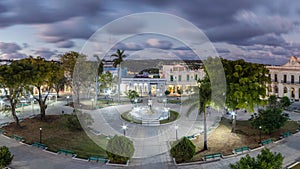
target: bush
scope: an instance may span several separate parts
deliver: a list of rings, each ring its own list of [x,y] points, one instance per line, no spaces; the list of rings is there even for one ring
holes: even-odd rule
[[[261,154],[258,155],[257,158],[251,157],[247,154],[246,156],[241,158],[239,161],[234,164],[230,164],[230,168],[233,169],[280,169],[282,168],[283,156],[279,153],[273,153],[268,149],[266,148],[261,151]]]
[[[9,150],[6,146],[2,146],[1,148],[0,146],[0,168],[3,168],[11,164],[12,161],[14,157],[13,154],[12,156]]]
[[[177,162],[184,162],[189,160],[195,155],[196,149],[195,145],[188,139],[189,138],[184,137],[180,139],[181,140],[175,142],[172,147],[170,151],[172,157],[176,159]]]
[[[131,159],[134,153],[134,147],[133,142],[124,136],[118,136],[116,135],[108,142],[106,151],[108,158],[111,161],[109,162],[116,163],[124,164],[130,159]]]

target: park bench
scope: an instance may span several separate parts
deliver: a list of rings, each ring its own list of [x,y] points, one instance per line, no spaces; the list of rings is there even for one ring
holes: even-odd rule
[[[234,151],[232,152],[237,153],[243,153],[245,151],[249,151],[250,150],[248,146],[244,146],[239,148],[234,149]]]
[[[5,126],[9,124],[8,122],[3,122],[5,123],[1,123],[0,126],[1,127]]]
[[[223,156],[222,155],[221,153],[216,153],[214,154],[210,154],[204,155],[204,159],[205,161],[208,160],[215,159],[219,159]]]
[[[44,144],[42,144],[38,142],[35,142],[31,145],[38,148],[47,149],[47,146]]]
[[[56,153],[60,154],[71,155],[73,157],[75,154],[74,155],[73,151],[69,150],[61,149]]]
[[[195,137],[195,135],[189,135],[191,136],[186,136],[186,138],[190,139],[194,139]]]
[[[16,140],[18,141],[22,141],[20,142],[24,141],[23,137],[16,135],[11,136]]]
[[[293,134],[290,132],[285,132],[283,133],[282,133],[280,138],[285,138]]]
[[[98,161],[103,162],[105,163],[108,162],[108,159],[100,157],[90,156],[88,159],[88,161],[93,161],[100,162]]]
[[[263,145],[266,145],[273,142],[273,140],[271,138],[263,141],[261,141],[262,146]]]
[[[1,129],[0,130],[0,134],[2,134],[6,133],[6,131]]]

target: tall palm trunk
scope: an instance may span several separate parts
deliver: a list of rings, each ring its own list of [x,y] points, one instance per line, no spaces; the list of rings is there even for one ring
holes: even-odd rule
[[[203,121],[204,135],[204,141],[203,150],[208,150],[207,139],[207,125],[206,112],[206,108],[204,108],[203,115]]]
[[[121,79],[120,72],[121,72],[120,69],[121,68],[119,64],[118,66],[118,101],[120,104],[120,77]]]

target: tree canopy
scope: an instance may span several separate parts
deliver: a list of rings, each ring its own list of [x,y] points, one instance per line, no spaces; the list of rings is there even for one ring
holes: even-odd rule
[[[223,59],[222,61],[223,63],[224,69],[226,76],[227,85],[226,100],[226,104],[228,108],[234,110],[240,108],[246,109],[249,113],[254,111],[254,107],[258,105],[263,105],[267,103],[263,99],[266,95],[266,84],[270,82],[270,77],[268,77],[269,71],[264,65],[246,62],[243,60],[239,60],[231,61]]]
[[[119,136],[115,135],[112,139],[110,139],[107,145],[107,147],[106,152],[110,161],[114,163],[125,163],[133,156],[135,148],[134,150],[134,147],[133,142],[126,137],[124,136]]]
[[[196,147],[188,138],[184,137],[179,140],[175,142],[174,143],[170,151],[172,157],[176,159],[177,162],[182,162],[190,160],[195,154],[196,152]]]
[[[261,151],[261,153],[256,158],[252,157],[251,157],[247,154],[246,156],[241,158],[239,161],[234,164],[230,164],[230,168],[233,169],[280,169],[282,168],[283,156],[282,157],[281,153],[273,153],[268,149],[266,148]]]

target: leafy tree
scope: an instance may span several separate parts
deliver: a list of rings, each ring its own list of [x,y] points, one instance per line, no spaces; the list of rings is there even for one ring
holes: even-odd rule
[[[290,99],[286,96],[282,97],[280,100],[280,104],[282,108],[286,108],[291,105]]]
[[[266,148],[261,151],[261,153],[256,158],[252,157],[251,157],[247,154],[246,156],[241,158],[239,161],[234,164],[230,164],[230,168],[233,169],[282,169],[282,164],[284,157],[280,154],[282,153],[273,153],[268,149]]]
[[[267,110],[261,109],[257,112],[259,113],[254,113],[249,120],[252,126],[255,128],[259,129],[259,126],[261,126],[261,129],[263,133],[270,133],[274,131],[276,129],[278,129],[285,125],[288,119],[288,114],[284,113],[282,113],[282,109],[281,109],[277,107],[270,107],[266,109]]]
[[[120,71],[121,67],[120,65],[123,61],[123,59],[127,56],[124,54],[124,50],[117,49],[116,53],[112,54],[111,57],[115,57],[115,59],[113,59],[113,66],[118,68],[118,102],[120,102],[120,77],[121,79],[120,75]]]
[[[113,138],[108,141],[106,152],[110,161],[114,163],[126,163],[127,161],[127,160],[131,159],[134,153],[134,147],[133,142],[124,136],[119,136],[115,135]]]
[[[132,100],[140,96],[139,95],[135,90],[130,90],[126,93],[129,99]]]
[[[100,83],[100,90],[102,89],[104,91],[108,90],[107,89],[112,87],[113,77],[112,73],[108,71],[104,72],[106,73],[100,75],[99,79]]]
[[[53,71],[54,76],[53,74],[52,78],[54,79],[52,79],[54,83],[53,82],[52,86],[55,90],[57,94],[57,97],[60,97],[59,92],[59,91],[64,89],[64,87],[67,83],[67,79],[64,74],[64,70],[59,64],[59,69],[57,71]]]
[[[30,56],[31,57],[20,60],[21,63],[23,68],[23,76],[27,78],[22,81],[29,80],[27,81],[30,85],[26,86],[27,91],[30,91],[34,96],[34,91],[32,90],[32,86],[36,87],[39,96],[34,98],[38,101],[40,108],[41,121],[46,119],[45,114],[45,112],[47,108],[46,102],[51,89],[54,84],[56,84],[59,79],[55,77],[60,70],[60,66],[56,62],[52,61],[46,61],[44,58],[40,57],[34,58]]]
[[[277,97],[275,95],[271,95],[268,99],[268,107],[278,107],[279,105],[277,101]]]
[[[230,61],[226,59],[222,60],[226,77],[227,84],[226,103],[227,107],[232,110],[241,109],[245,109],[249,112],[253,112],[255,106],[260,105],[264,105],[265,101],[261,98],[265,98],[266,94],[266,84],[270,82],[270,77],[268,77],[269,71],[264,65],[246,62],[243,60]],[[232,125],[232,132],[235,132],[236,119],[234,117]]]
[[[1,147],[0,148],[0,168],[3,168],[11,164],[12,161],[14,157],[15,156],[11,154],[8,148],[9,147],[3,146]]]
[[[188,138],[184,137],[174,143],[170,151],[172,157],[176,159],[177,162],[183,162],[189,160],[195,155],[196,149],[195,145],[188,139]]]
[[[21,127],[19,123],[19,120],[16,114],[16,106],[24,90],[24,86],[29,85],[26,83],[30,82],[26,79],[25,73],[26,75],[25,70],[20,62],[21,61],[12,61],[10,65],[1,65],[0,68],[0,87],[4,89],[6,98],[9,100],[11,108],[11,112],[15,122],[18,127]]]

